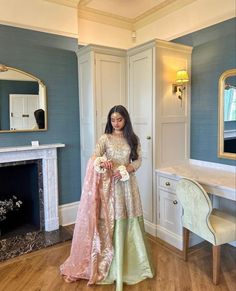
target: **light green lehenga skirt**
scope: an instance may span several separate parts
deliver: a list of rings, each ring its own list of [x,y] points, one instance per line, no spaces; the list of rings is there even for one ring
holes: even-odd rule
[[[113,240],[114,249],[115,251],[114,256],[108,275],[106,279],[97,284],[113,284],[116,280],[116,291],[123,291],[123,283],[128,284],[135,284],[147,278],[151,278],[154,276],[154,272],[152,264],[150,258],[145,234],[143,217],[133,217],[135,218],[121,219],[115,220],[115,224]]]

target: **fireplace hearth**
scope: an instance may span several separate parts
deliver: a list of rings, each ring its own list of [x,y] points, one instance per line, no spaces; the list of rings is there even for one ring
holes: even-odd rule
[[[71,240],[72,236],[70,232],[64,227],[58,228],[60,229],[49,232],[43,231],[39,231],[27,232],[23,234],[15,234],[8,237],[6,234],[5,238],[0,239],[0,262],[18,256],[25,254],[47,247],[69,240]]]
[[[64,147],[64,144],[48,144],[50,145],[7,147],[0,147],[0,200],[8,199],[14,194],[18,199],[22,200],[22,208],[15,212],[10,213],[6,220],[7,225],[0,237],[0,261],[26,253],[70,239],[71,235],[65,228],[59,227],[58,206],[58,184],[57,161],[57,148]]]

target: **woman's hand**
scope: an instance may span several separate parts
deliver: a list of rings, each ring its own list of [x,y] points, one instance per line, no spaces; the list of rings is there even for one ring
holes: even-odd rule
[[[120,175],[120,171],[115,171],[113,175],[114,179],[119,180],[122,178],[121,173]]]
[[[133,164],[129,164],[127,167],[126,165],[126,169],[128,173],[136,172],[135,171],[135,170],[133,166],[131,165]]]
[[[113,165],[112,161],[108,160],[109,161],[105,161],[100,164],[101,167],[109,170],[112,170],[113,166]]]

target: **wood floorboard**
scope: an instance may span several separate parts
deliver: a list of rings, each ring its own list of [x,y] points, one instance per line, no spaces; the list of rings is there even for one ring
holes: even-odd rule
[[[124,285],[124,291],[222,291],[232,291],[236,290],[236,248],[226,244],[222,247],[220,284],[216,286],[212,284],[212,261],[211,246],[207,243],[203,243],[195,247],[190,249],[189,258],[188,262],[183,261],[180,251],[166,244],[159,240],[148,235],[148,239],[150,247],[156,274],[154,278],[143,281],[135,285]],[[0,291],[97,291],[115,291],[115,285],[87,286],[87,281],[83,280],[69,284],[64,282],[59,273],[59,266],[69,256],[71,241],[60,244],[11,259],[0,263]],[[73,226],[69,227],[71,233],[73,230]]]

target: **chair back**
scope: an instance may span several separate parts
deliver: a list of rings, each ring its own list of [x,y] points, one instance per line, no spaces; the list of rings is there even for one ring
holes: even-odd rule
[[[183,226],[204,239],[212,243],[215,243],[215,238],[214,231],[209,221],[209,217],[212,211],[212,205],[207,193],[200,184],[195,181],[191,179],[185,178],[181,178],[177,184],[176,191],[177,196],[183,208],[182,222]]]

